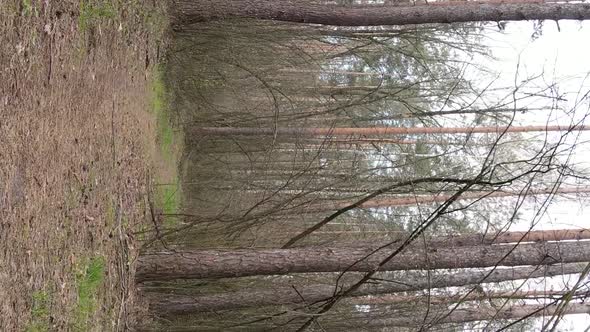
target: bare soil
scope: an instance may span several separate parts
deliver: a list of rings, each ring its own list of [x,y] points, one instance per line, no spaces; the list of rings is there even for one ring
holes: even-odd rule
[[[137,240],[133,234],[149,216],[147,201],[155,135],[155,120],[149,109],[150,81],[158,56],[163,27],[163,2],[107,1],[77,2],[69,1],[3,0],[0,6],[0,331],[43,330],[85,330],[107,331],[124,330],[131,324],[135,298],[132,266],[137,253]],[[78,276],[84,273],[84,265],[94,257],[105,257],[104,277],[95,295],[95,304],[87,317],[80,317]],[[43,294],[45,305],[35,308],[35,294]]]

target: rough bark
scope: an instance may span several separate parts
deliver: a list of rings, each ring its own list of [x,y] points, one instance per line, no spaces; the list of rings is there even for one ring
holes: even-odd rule
[[[445,296],[435,295],[425,296],[425,294],[404,295],[394,294],[390,294],[378,296],[370,296],[358,297],[348,300],[347,303],[360,304],[384,304],[388,305],[412,302],[417,303],[444,304],[448,304],[466,301],[476,301],[496,299],[527,299],[531,300],[538,299],[558,299],[569,293],[565,291],[531,290],[529,291],[516,291],[494,292],[472,292],[469,294],[458,294],[450,296]],[[571,296],[579,297],[582,296],[587,296],[588,292],[577,292]]]
[[[496,192],[471,192],[462,195],[458,200],[474,200],[486,198],[494,198],[509,197],[524,196],[528,197],[533,196],[553,194],[557,195],[562,194],[573,194],[590,193],[590,188],[562,188],[560,189],[532,190],[528,192],[504,192],[500,191]],[[388,207],[403,206],[441,202],[447,201],[453,195],[442,195],[411,196],[391,198],[384,198],[371,200],[360,205],[361,208],[373,208]],[[330,206],[329,204],[313,205],[306,208],[306,211],[313,212],[335,210],[343,208],[355,202],[344,202]]]
[[[540,132],[563,131],[586,131],[590,130],[590,126],[572,126],[555,125],[551,126],[512,126],[507,128],[502,126],[494,127],[409,127],[383,127],[361,128],[275,128],[235,127],[200,127],[189,129],[193,135],[240,135],[244,136],[267,135],[282,135],[308,137],[319,136],[349,136],[354,135],[371,136],[394,135],[431,134],[455,134],[494,133],[499,134],[505,132],[513,133],[520,132]]]
[[[586,240],[590,239],[590,230],[584,229],[560,229],[558,230],[536,231],[522,231],[482,234],[463,234],[459,235],[434,237],[426,240],[426,246],[435,248],[450,247],[470,246],[517,243],[557,241],[570,240]],[[395,240],[402,241],[409,237],[409,233],[401,232],[397,233],[389,233],[387,243],[382,240],[370,240],[373,245],[380,243],[384,245]],[[422,240],[412,244],[413,247],[424,247]],[[356,245],[362,245],[362,240],[355,240]]]
[[[312,248],[212,250],[192,251],[166,251],[143,254],[138,260],[138,267],[136,276],[138,281],[204,278],[222,278],[261,275],[282,275],[292,273],[354,271],[369,272],[377,270],[388,271],[435,269],[473,268],[494,266],[547,265],[557,263],[583,262],[590,261],[590,242],[581,242],[519,244],[518,246],[506,245],[448,248],[430,248],[426,250],[415,249],[401,253],[379,268],[383,260],[391,254],[392,248],[384,248],[373,254],[375,248]]]
[[[493,3],[466,5],[400,7],[392,6],[379,7],[375,6],[360,8],[337,6],[329,6],[302,1],[269,0],[183,0],[175,3],[177,23],[193,23],[212,20],[235,18],[248,18],[341,26],[367,26],[465,22],[486,21],[555,20],[565,19],[582,20],[590,18],[590,4],[546,3],[493,4]]]
[[[284,305],[312,303],[324,300],[333,295],[335,288],[327,285],[316,285],[312,286],[251,289],[226,293],[195,296],[153,293],[148,295],[151,309],[161,315],[174,315],[255,307],[277,305]],[[401,282],[386,282],[379,285],[364,285],[350,296],[357,297],[370,295],[374,296],[399,292],[417,291],[429,289],[466,286],[484,283],[494,283],[506,281],[580,273],[584,268],[584,264],[565,264],[557,266],[549,266],[545,268],[529,267],[507,268],[498,268],[493,271],[485,270],[464,271],[433,276],[430,280],[423,275],[413,277],[409,275]]]
[[[590,239],[590,230],[582,229],[562,229],[560,230],[556,230],[538,231],[506,232],[498,234],[490,234],[486,235],[476,234],[460,235],[448,238],[448,242],[454,246],[471,246],[483,244],[489,244],[537,242],[572,240],[577,240]]]
[[[590,239],[590,230],[584,229],[561,229],[559,230],[535,231],[522,231],[480,234],[476,233],[455,235],[426,237],[424,242],[421,240],[410,244],[410,248],[414,247],[421,248],[426,247],[439,248],[469,246],[535,242],[546,241],[581,240],[586,240]],[[315,235],[322,235],[324,234],[335,235],[339,237],[337,241],[338,245],[343,247],[360,246],[370,246],[385,245],[394,241],[400,242],[408,238],[411,234],[401,231],[362,231],[363,234],[373,235],[373,237],[358,239],[347,239],[342,237],[361,232],[345,231],[335,231],[319,232]]]
[[[348,322],[335,323],[349,328],[354,327],[372,328],[379,327],[407,327],[422,326],[425,322],[433,325],[449,323],[461,323],[479,321],[501,320],[503,319],[510,320],[529,317],[551,316],[557,313],[558,305],[549,305],[527,304],[525,305],[507,307],[499,310],[492,307],[486,307],[457,309],[445,317],[440,312],[433,315],[424,322],[423,314],[417,313],[410,316],[401,316],[392,318],[380,319],[356,320]],[[573,314],[581,314],[590,313],[590,304],[576,303],[570,303],[560,314],[566,315]],[[336,327],[331,325],[332,328]]]

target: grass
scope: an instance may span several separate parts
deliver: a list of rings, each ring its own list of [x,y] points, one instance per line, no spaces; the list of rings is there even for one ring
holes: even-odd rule
[[[102,256],[99,256],[84,260],[76,276],[77,301],[73,309],[73,315],[70,330],[75,331],[88,331],[92,330],[91,319],[99,309],[97,299],[99,287],[102,285],[105,275],[106,264],[105,260]],[[25,328],[25,332],[43,332],[52,330],[50,310],[51,300],[50,294],[44,290],[40,290],[32,293],[32,298],[31,319]]]
[[[34,7],[33,6],[31,0],[22,0],[21,3],[22,12],[21,13],[22,16],[29,16],[33,15],[34,16],[38,16],[38,12],[36,8]]]
[[[160,151],[165,159],[172,161],[171,149],[174,141],[174,132],[171,123],[170,115],[168,111],[166,99],[166,88],[162,77],[163,75],[163,69],[159,66],[155,71],[154,79],[152,81],[152,94],[151,98],[152,110],[156,116],[157,134],[157,141]]]
[[[101,20],[108,19],[113,19],[118,14],[114,7],[110,2],[86,1],[80,1],[80,12],[78,20],[78,25],[80,30],[84,31],[88,30],[91,26],[95,24]]]
[[[33,302],[31,312],[31,320],[25,328],[25,332],[41,332],[50,330],[50,314],[49,307],[51,302],[49,294],[43,290],[38,290],[40,291],[35,291],[32,295]]]
[[[78,298],[74,311],[74,316],[72,330],[77,331],[87,331],[91,330],[91,321],[90,319],[98,309],[97,298],[98,290],[104,280],[105,270],[105,258],[98,256],[86,260],[85,264],[82,264],[81,270],[76,277],[76,282]]]
[[[179,208],[180,192],[179,183],[174,183],[176,184],[171,184],[161,185],[159,190],[158,199],[158,205],[161,206],[162,210],[164,214],[173,214],[177,212]]]
[[[178,167],[179,158],[182,146],[182,135],[177,131],[175,131],[172,125],[172,116],[168,108],[166,89],[163,77],[163,67],[156,67],[151,86],[151,98],[152,112],[156,120],[156,144],[157,146],[155,155],[156,171],[156,184],[155,195],[156,205],[160,208],[164,214],[172,214],[177,213],[180,206],[181,196],[181,189],[179,180]],[[173,218],[168,218],[167,222],[172,223]]]

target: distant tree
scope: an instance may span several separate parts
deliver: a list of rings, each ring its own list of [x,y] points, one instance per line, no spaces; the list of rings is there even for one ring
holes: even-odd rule
[[[284,135],[313,136],[339,136],[358,135],[371,136],[394,135],[421,134],[452,134],[463,133],[467,134],[482,133],[497,133],[546,132],[559,131],[563,132],[568,131],[586,131],[590,130],[590,126],[578,125],[579,126],[556,125],[548,125],[546,126],[518,126],[470,127],[383,127],[361,128],[259,128],[237,127],[200,127],[192,128],[191,132],[197,135],[273,135],[271,134]]]
[[[538,190],[534,190],[527,192],[508,192],[504,191],[490,192],[477,192],[467,193],[461,196],[460,200],[475,200],[487,198],[497,198],[508,197],[525,196],[530,197],[540,195],[548,195],[571,194],[586,193],[590,192],[590,188],[564,188],[556,190],[552,189]],[[438,195],[417,195],[409,197],[399,197],[375,199],[361,204],[359,208],[368,208],[391,207],[433,203],[440,202],[444,202],[449,199],[451,195],[442,194]],[[342,208],[354,203],[348,202],[340,202],[337,204],[326,204],[324,203],[319,206],[308,206],[305,211],[324,211]]]
[[[149,297],[151,309],[161,315],[173,315],[226,310],[233,310],[242,308],[278,305],[301,305],[318,302],[328,299],[334,294],[334,286],[326,285],[298,285],[291,287],[279,287],[251,288],[237,291],[214,294],[188,295],[155,293]],[[377,285],[364,285],[349,296],[356,297],[371,295],[376,296],[400,292],[418,291],[439,288],[469,286],[485,283],[496,283],[514,280],[545,277],[578,273],[583,270],[584,265],[572,263],[541,268],[535,267],[520,267],[489,270],[473,270],[436,274],[429,277],[424,273],[405,273],[399,277],[404,282],[384,282]],[[394,281],[396,277],[386,277]]]

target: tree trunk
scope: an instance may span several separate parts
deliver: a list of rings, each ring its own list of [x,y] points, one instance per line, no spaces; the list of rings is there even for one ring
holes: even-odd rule
[[[236,309],[252,307],[279,305],[302,305],[306,303],[313,303],[330,298],[334,293],[334,287],[326,285],[254,289],[249,289],[233,292],[195,296],[154,293],[148,294],[151,310],[160,315],[173,315]],[[569,274],[580,273],[584,268],[584,264],[566,264],[557,266],[549,266],[545,268],[529,267],[508,268],[478,271],[466,271],[437,275],[433,275],[430,279],[422,275],[414,277],[410,275],[404,277],[403,282],[385,282],[378,285],[363,285],[350,296],[357,297],[372,295],[372,296],[400,292],[416,291],[439,288],[468,286],[483,283],[494,283],[515,280],[556,276]]]
[[[499,134],[505,132],[513,133],[520,132],[540,132],[563,131],[586,131],[590,130],[590,126],[581,125],[577,126],[554,125],[552,126],[517,126],[505,127],[503,126],[491,127],[389,127],[355,128],[287,128],[289,127],[275,128],[235,127],[200,127],[189,129],[192,135],[242,135],[246,136],[267,135],[284,135],[309,137],[318,136],[344,136],[355,135],[370,136],[393,135],[428,134],[454,134],[495,133]]]
[[[390,77],[394,76],[390,74],[386,74],[374,71],[372,72],[346,71],[346,70],[313,69],[293,68],[283,68],[278,70],[278,72],[283,73],[298,73],[296,74],[302,73],[313,74],[314,76],[321,75],[332,75],[355,76],[367,76],[386,77]]]
[[[348,146],[368,146],[373,147],[374,145],[387,144],[403,145],[426,144],[450,146],[484,146],[485,144],[461,141],[435,140],[427,140],[421,139],[417,140],[401,139],[375,138],[353,138],[351,139],[332,139],[327,142],[331,145]],[[312,143],[318,146],[324,146],[326,145],[321,143],[325,140],[320,138],[321,139],[310,139],[303,142],[318,142],[316,143]]]
[[[469,200],[474,200],[492,198],[512,197],[523,196],[528,197],[533,196],[555,194],[555,195],[566,194],[571,194],[590,193],[590,188],[562,188],[560,189],[532,190],[528,192],[505,192],[501,191],[493,192],[474,192],[461,195],[458,201]],[[433,195],[409,197],[385,198],[371,200],[360,205],[360,208],[378,208],[404,206],[422,204],[434,203],[447,201],[452,195]],[[313,212],[337,210],[353,204],[355,202],[343,202],[331,206],[324,203],[320,205],[307,207],[305,211]]]
[[[410,302],[417,303],[444,304],[448,304],[466,301],[482,301],[496,299],[528,300],[543,299],[558,299],[568,294],[568,291],[532,290],[527,291],[514,291],[492,292],[472,292],[468,294],[455,294],[450,296],[438,295],[432,295],[428,296],[424,293],[420,293],[411,295],[389,294],[377,296],[368,296],[358,297],[347,300],[347,303],[356,304],[369,304],[376,305],[380,304],[391,305]],[[575,292],[571,295],[575,297],[587,296],[588,292]]]
[[[586,240],[590,239],[590,230],[584,229],[561,229],[559,230],[533,231],[521,231],[483,234],[466,234],[434,237],[426,240],[427,246],[432,248],[451,247],[471,246],[501,244],[535,242],[554,241],[573,240]],[[390,232],[386,235],[388,240],[383,245],[390,243],[395,240],[402,241],[409,237],[409,233],[402,232],[396,233]],[[410,245],[419,248],[424,245],[420,240]],[[373,246],[384,240],[370,239]],[[367,240],[355,240],[356,246],[363,245],[362,241]]]
[[[341,26],[368,26],[466,22],[483,21],[558,20],[563,19],[582,20],[590,18],[590,4],[545,3],[499,4],[481,4],[463,5],[398,7],[394,6],[379,6],[360,8],[337,6],[330,6],[309,2],[281,0],[182,0],[176,2],[176,15],[177,23],[186,24],[212,20],[232,18],[248,18]]]
[[[374,145],[385,144],[407,145],[422,144],[447,145],[453,145],[466,146],[473,145],[472,143],[458,142],[450,142],[430,140],[418,140],[396,139],[376,139],[361,138],[357,139],[339,140],[333,139],[326,142],[331,145],[346,146],[366,146],[373,147]],[[327,144],[321,142],[325,141],[323,139],[318,141],[318,143],[311,143],[318,147],[323,147]]]
[[[383,260],[391,253],[392,249],[385,248],[373,254],[375,248],[314,248],[266,249],[211,250],[193,251],[165,251],[144,254],[138,260],[137,281],[203,278],[222,278],[261,275],[282,275],[292,273],[353,271],[370,272],[377,269],[383,271],[467,268],[498,266],[543,265],[558,263],[583,262],[590,261],[590,241],[582,242],[520,244],[516,247],[508,245],[431,249],[426,250],[414,249],[399,254],[379,268]]]
[[[525,304],[516,306],[507,307],[499,310],[492,307],[485,307],[456,309],[448,315],[443,315],[439,312],[430,312],[432,316],[424,321],[423,314],[419,313],[415,313],[410,316],[401,316],[392,318],[344,321],[329,326],[333,329],[336,325],[350,328],[358,327],[363,328],[390,327],[396,326],[399,327],[418,327],[424,324],[429,324],[433,325],[451,323],[462,323],[478,321],[488,321],[505,319],[510,320],[529,317],[551,316],[557,313],[558,306],[554,305]],[[585,314],[590,313],[590,304],[576,303],[570,303],[560,314],[566,315],[573,314]]]

